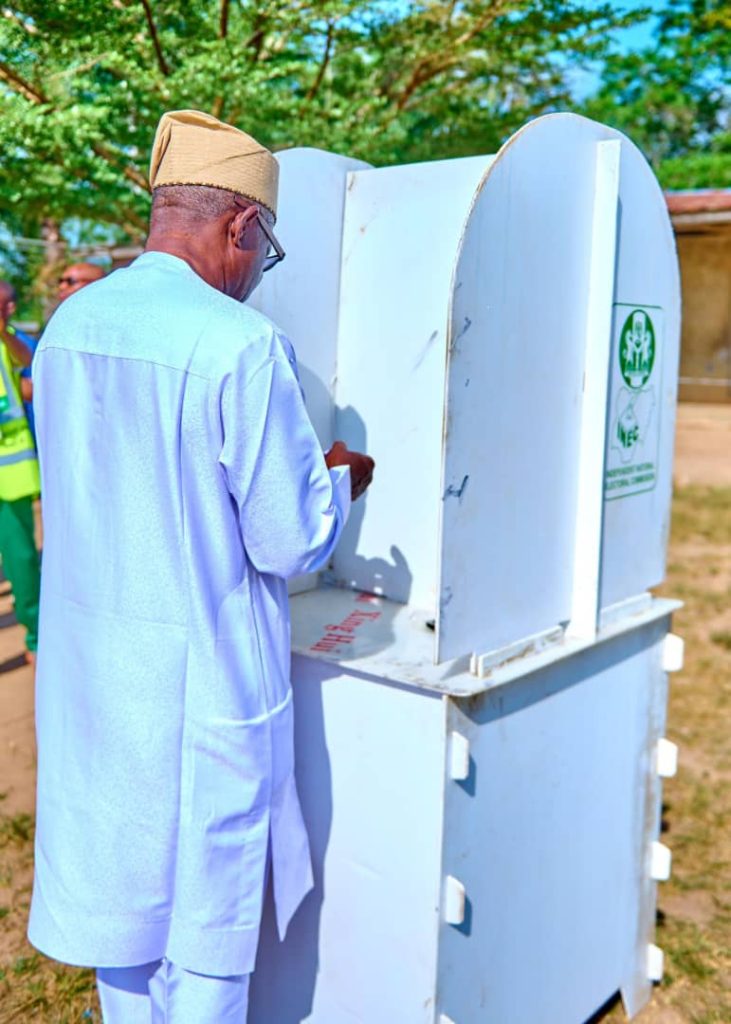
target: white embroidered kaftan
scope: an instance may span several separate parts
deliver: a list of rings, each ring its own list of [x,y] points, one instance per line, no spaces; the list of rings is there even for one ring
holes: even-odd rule
[[[349,510],[349,472],[328,469],[304,407],[290,345],[266,318],[216,291],[178,258],[153,252],[71,297],[57,311],[43,337],[34,365],[45,530],[37,685],[38,789],[36,868],[29,937],[41,951],[63,961],[92,966],[127,966],[166,957],[187,970],[223,976],[250,972],[254,966],[269,840],[278,919],[281,934],[311,883],[309,852],[294,782],[288,605],[285,578],[322,566],[334,548]]]

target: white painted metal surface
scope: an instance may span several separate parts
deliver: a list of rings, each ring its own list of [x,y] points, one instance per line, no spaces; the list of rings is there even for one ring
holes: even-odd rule
[[[616,139],[596,143],[596,157],[593,218],[591,238],[591,260],[585,334],[584,370],[581,406],[577,509],[576,513],[571,616],[567,629],[568,635],[587,638],[595,636],[598,623],[604,465],[597,453],[604,451],[606,444],[606,414],[616,256],[621,142]]]
[[[647,974],[649,981],[657,983],[661,981],[664,973],[664,954],[662,950],[654,944],[650,944],[647,949]]]
[[[348,589],[324,586],[292,599],[292,650],[308,657],[344,665],[354,673],[364,673],[380,679],[413,684],[423,689],[453,696],[469,697],[511,682],[588,648],[668,616],[680,606],[678,602],[657,598],[635,615],[610,620],[593,641],[576,639],[516,652],[501,663],[494,662],[481,676],[471,672],[471,658],[461,658],[435,665],[432,656],[432,634],[423,613],[402,604]]]
[[[656,490],[605,501],[602,525],[600,444],[607,422],[607,473],[614,471],[616,424],[606,413],[604,366],[618,367],[618,301],[661,304],[666,312],[662,360],[671,377],[677,356],[679,291],[676,260],[667,211],[659,189],[640,152],[616,131],[572,115],[555,115],[531,123],[506,144],[491,165],[468,218],[456,266],[452,304],[445,423],[440,599],[437,622],[440,659],[499,648],[569,622],[572,635],[591,635],[597,609],[641,593],[662,578],[672,453],[673,387],[667,382],[657,406],[663,408],[662,444],[654,458]],[[655,381],[632,376],[638,387],[636,402],[647,403]],[[614,408],[631,386],[618,387],[613,373],[607,402]],[[637,466],[638,438],[630,446],[627,466]],[[628,290],[634,281],[648,298],[630,300]],[[614,302],[613,319],[607,306],[611,294]],[[659,280],[649,287],[656,268]]]
[[[663,667],[666,672],[675,672],[679,671],[683,668],[684,660],[684,642],[682,638],[674,634],[669,634],[665,639],[663,647]]]
[[[433,1024],[438,930],[441,899],[440,843],[446,738],[442,698],[402,686],[385,685],[323,661],[296,656],[293,667],[296,713],[296,750],[299,789],[313,852],[315,887],[294,919],[285,943],[278,942],[271,905],[267,910],[256,971],[252,980],[249,1024],[377,1024],[388,1021],[410,1024]],[[295,599],[300,603],[315,595],[304,594]]]
[[[663,579],[669,526],[680,329],[680,293],[678,264],[673,232],[661,188],[640,152],[624,139],[622,146],[620,203],[622,208],[617,264],[608,425],[603,543],[601,606],[609,605],[654,586]],[[629,426],[632,442],[627,450],[619,434]],[[626,348],[630,340],[638,361],[627,361]],[[617,481],[629,481],[630,486],[615,487]],[[654,342],[647,337],[651,328]]]
[[[658,740],[656,751],[656,768],[659,776],[663,778],[670,778],[675,776],[677,772],[679,750],[676,744],[664,737]]]
[[[464,884],[452,875],[447,875],[445,879],[443,902],[445,923],[452,926],[460,926],[464,924],[466,911],[466,892]]]
[[[274,272],[265,275],[249,302],[275,322],[288,335],[296,350],[300,377],[309,415],[324,449],[329,448],[334,439],[335,420],[334,391],[336,371],[343,227],[347,173],[369,166],[360,161],[311,148],[295,148],[277,154],[280,171],[280,193],[276,232],[287,256]],[[317,585],[317,574],[308,574],[289,581],[289,594],[305,591]]]
[[[398,604],[335,588],[298,595],[293,602],[296,655],[293,666],[296,711],[298,782],[313,846],[317,885],[281,946],[268,919],[253,985],[251,1024],[338,1024],[342,1022],[435,1024],[442,1014],[462,1024],[496,1020],[519,1024],[580,1024],[619,988],[632,1014],[649,998],[648,949],[654,934],[655,885],[648,853],[658,836],[661,793],[653,753],[663,735],[667,687],[660,656],[674,603],[658,601],[642,613],[610,623],[594,642],[553,648],[502,667],[491,684],[475,679],[465,661],[453,662],[438,684],[417,681],[430,666],[427,639],[421,660],[407,631],[422,635],[415,620],[400,621]],[[358,639],[317,650],[325,637],[337,638],[346,622]],[[391,679],[383,679],[384,652],[389,654]],[[371,617],[352,618],[360,608]]]
[[[650,877],[657,881],[665,881],[669,879],[671,875],[672,863],[672,857],[671,850],[664,844],[658,841],[654,841],[651,845],[650,864]]]
[[[459,781],[464,781],[469,777],[470,769],[470,749],[469,740],[463,735],[455,730],[452,730],[450,740],[450,766],[449,775],[452,780]]]
[[[355,172],[349,178],[344,228],[337,386],[337,431],[352,447],[368,451],[376,459],[378,484],[370,490],[364,502],[356,505],[334,559],[335,576],[349,585],[369,590],[434,612],[436,597],[440,471],[447,319],[453,265],[460,233],[476,188],[490,161],[489,156]]]
[[[440,598],[438,620],[439,658],[500,647],[568,621],[571,616],[581,414],[587,305],[590,282],[597,143],[569,120],[554,133],[544,120],[528,125],[500,151],[474,201],[457,260],[451,313],[443,481]]]
[[[334,439],[334,386],[337,358],[337,337],[340,301],[340,273],[347,174],[368,166],[360,161],[310,148],[295,148],[277,154],[280,170],[280,197],[276,232],[287,256],[274,272],[265,275],[249,302],[270,318],[288,335],[296,350],[308,411],[323,446],[328,448]]]
[[[511,644],[484,653],[474,652],[470,660],[470,672],[482,679],[489,677],[494,669],[514,659],[530,656],[561,643],[565,638],[566,634],[562,627],[557,626],[523,638]]]
[[[627,1003],[638,1007],[649,995],[642,953],[653,930],[654,894],[646,863],[647,837],[656,835],[659,806],[647,755],[648,721],[653,734],[660,731],[666,679],[659,667],[659,651],[667,619],[600,645],[475,698],[450,704],[448,724],[470,738],[474,767],[470,786],[450,785],[446,789],[443,872],[458,872],[472,903],[463,929],[442,927],[438,986],[443,1011],[462,1022],[507,1021],[513,1024],[580,1024],[620,988]]]
[[[356,507],[332,566],[337,581],[422,608],[436,623],[437,660],[489,655],[559,628],[573,638],[592,638],[601,610],[642,594],[662,577],[669,507],[679,316],[677,261],[663,196],[639,151],[620,133],[573,115],[554,115],[531,122],[497,156],[375,169],[315,149],[282,153],[280,233],[289,256],[280,269],[265,278],[253,301],[293,335],[312,418],[326,447],[336,434],[377,458],[377,484]]]
[[[662,974],[662,953],[653,943],[657,881],[670,875],[670,852],[659,840],[662,780],[674,774],[678,749],[664,737],[668,673],[682,666],[682,640],[667,635],[675,602],[653,598],[648,589],[662,578],[668,521],[679,314],[677,265],[667,213],[658,186],[637,150],[619,133],[571,114],[532,121],[496,157],[351,172],[343,158],[306,150],[283,156],[281,231],[292,279],[268,282],[257,301],[293,335],[323,445],[338,435],[377,458],[376,479],[366,502],[359,503],[329,580],[291,601],[298,782],[313,846],[316,886],[280,945],[267,916],[252,991],[250,1024],[484,1024],[580,1024],[619,988],[629,1016],[639,1011]]]

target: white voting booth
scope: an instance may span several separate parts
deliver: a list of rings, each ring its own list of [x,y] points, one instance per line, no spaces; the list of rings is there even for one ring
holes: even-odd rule
[[[653,944],[657,881],[670,873],[670,853],[659,840],[661,777],[674,772],[675,747],[664,738],[667,672],[679,666],[683,644],[668,632],[675,604],[648,593],[663,577],[669,518],[679,335],[679,279],[673,236],[661,191],[640,152],[622,134],[571,114],[532,121],[494,156],[377,169],[315,149],[282,153],[278,231],[288,259],[264,280],[253,301],[293,338],[310,413],[325,447],[338,438],[376,458],[375,483],[357,504],[329,571],[297,581],[291,603],[298,784],[313,848],[316,884],[280,945],[267,912],[251,997],[252,1024],[581,1024],[620,989],[629,1016],[642,1006],[662,972],[662,952]]]

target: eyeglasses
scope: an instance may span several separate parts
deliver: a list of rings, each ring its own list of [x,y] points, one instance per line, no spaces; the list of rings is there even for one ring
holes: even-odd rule
[[[262,268],[263,273],[267,272],[284,259],[286,254],[262,214],[261,211],[257,210],[256,219],[260,227],[269,243],[270,249],[274,252],[268,251]],[[240,208],[245,209],[249,208],[234,198],[234,203]]]
[[[257,213],[257,220],[262,230],[269,242],[270,248],[274,250],[273,252],[268,252],[263,265],[262,272],[266,272],[270,270],[285,258],[285,251],[284,251],[261,213]]]
[[[58,280],[58,286],[66,284],[66,285],[73,286],[77,284],[82,284],[91,283],[92,279],[80,277],[78,278],[67,275],[63,275]]]

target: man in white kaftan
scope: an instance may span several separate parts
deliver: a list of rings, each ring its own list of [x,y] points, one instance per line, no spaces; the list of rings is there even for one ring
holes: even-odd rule
[[[305,410],[291,346],[271,322],[241,302],[281,251],[267,257],[276,202],[276,163],[248,136],[197,112],[177,112],[162,120],[153,157],[153,218],[148,250],[130,266],[72,296],[56,313],[44,334],[34,365],[45,526],[37,689],[38,777],[36,868],[29,936],[40,951],[65,962],[98,967],[105,1021],[163,1021],[208,1024],[245,1019],[246,987],[256,954],[268,856],[281,935],[311,884],[309,853],[294,780],[287,578],[326,564],[349,512],[350,501],[369,484],[373,461],[337,445],[324,457]],[[242,980],[232,1001],[230,980]]]

